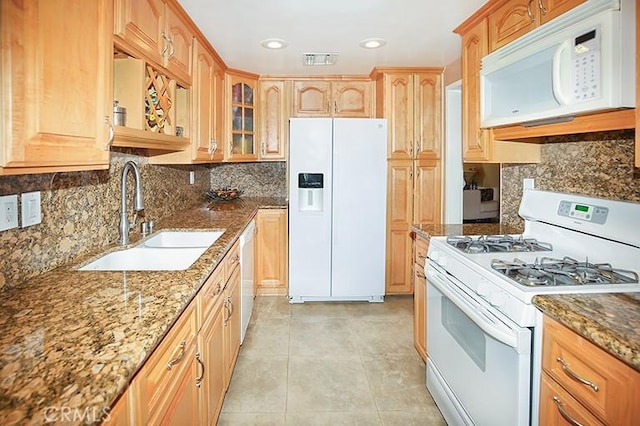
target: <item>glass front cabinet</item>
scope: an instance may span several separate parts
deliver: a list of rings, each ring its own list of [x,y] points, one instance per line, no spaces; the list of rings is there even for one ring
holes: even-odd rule
[[[257,161],[256,140],[257,140],[254,123],[255,117],[255,108],[257,104],[255,97],[257,84],[257,77],[252,77],[242,76],[230,73],[228,81],[228,97],[230,105],[230,110],[229,130],[228,135],[229,139],[226,160],[229,161]]]

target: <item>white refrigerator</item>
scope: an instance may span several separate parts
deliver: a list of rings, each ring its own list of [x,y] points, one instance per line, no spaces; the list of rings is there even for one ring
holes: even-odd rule
[[[385,287],[386,169],[387,124],[385,119],[313,118],[292,118],[290,122],[288,175],[289,201],[289,297],[292,304],[308,301],[383,301]]]

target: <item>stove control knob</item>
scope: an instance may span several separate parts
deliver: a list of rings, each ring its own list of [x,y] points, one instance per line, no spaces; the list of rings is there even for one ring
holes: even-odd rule
[[[505,304],[507,300],[507,295],[504,293],[500,291],[496,291],[491,294],[489,298],[489,303],[493,306],[497,308],[502,308]]]

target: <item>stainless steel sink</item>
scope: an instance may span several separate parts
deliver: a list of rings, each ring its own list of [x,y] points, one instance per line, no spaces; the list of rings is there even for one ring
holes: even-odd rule
[[[82,271],[160,271],[187,270],[225,231],[162,231],[147,240],[131,248],[105,254],[97,259],[78,269]]]

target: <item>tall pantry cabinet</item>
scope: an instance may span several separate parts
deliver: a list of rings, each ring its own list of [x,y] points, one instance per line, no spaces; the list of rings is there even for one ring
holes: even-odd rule
[[[376,117],[388,119],[387,241],[386,294],[413,294],[411,224],[422,224],[439,223],[441,219],[442,81],[443,68],[377,68],[371,73],[376,85]]]

